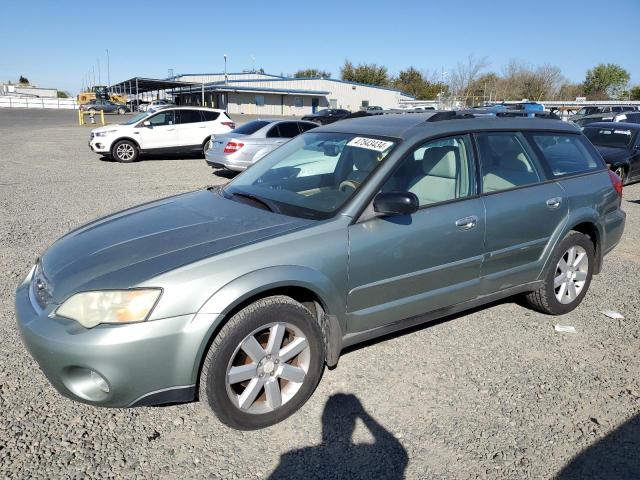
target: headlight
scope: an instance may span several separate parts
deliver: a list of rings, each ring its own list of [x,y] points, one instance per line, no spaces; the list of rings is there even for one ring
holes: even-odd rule
[[[129,290],[96,291],[77,293],[64,302],[56,311],[56,315],[72,319],[78,322],[86,328],[91,328],[102,323],[118,324],[144,321],[152,311],[161,293],[161,289],[135,289]]]
[[[97,132],[96,131],[95,136],[100,137],[104,137],[112,133],[117,131],[115,130],[110,130],[106,131],[103,131]]]

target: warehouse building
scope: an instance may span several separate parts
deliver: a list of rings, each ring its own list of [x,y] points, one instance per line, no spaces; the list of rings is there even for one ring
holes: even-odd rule
[[[413,97],[394,89],[328,78],[315,77],[311,78],[294,78],[255,72],[237,73],[185,74],[157,81],[158,86],[172,84],[170,89],[156,90],[156,98],[171,97],[177,103],[183,105],[201,105],[224,109],[233,114],[277,115],[300,116],[325,108],[339,108],[355,111],[367,106],[380,106],[384,108],[393,108],[398,106],[401,101],[413,100]],[[136,78],[121,83],[120,85],[129,85],[129,93],[141,95],[142,91],[135,91]],[[146,86],[154,80],[144,79]],[[150,98],[148,90],[144,99]]]

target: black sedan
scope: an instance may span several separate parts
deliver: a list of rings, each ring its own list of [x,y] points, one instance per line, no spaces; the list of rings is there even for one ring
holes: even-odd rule
[[[339,120],[343,119],[348,116],[351,112],[347,110],[341,109],[323,109],[313,114],[302,117],[302,120],[310,121],[324,125],[332,123]]]
[[[613,123],[607,122],[590,123],[583,129],[583,133],[599,151],[609,167],[613,171],[621,177],[624,184],[640,181],[640,124],[617,122]]]

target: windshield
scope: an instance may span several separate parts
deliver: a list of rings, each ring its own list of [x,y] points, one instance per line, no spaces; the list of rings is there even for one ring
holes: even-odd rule
[[[233,130],[229,133],[238,134],[242,134],[249,135],[254,133],[260,129],[271,123],[267,121],[257,120],[256,121],[252,121],[245,124]]]
[[[135,115],[127,121],[120,124],[124,125],[128,125],[133,124],[141,120],[146,117],[151,113],[149,112],[142,112]]]
[[[627,129],[611,128],[606,128],[588,127],[583,130],[584,135],[595,145],[619,148],[630,148],[633,138],[633,132]]]
[[[325,116],[329,115],[330,111],[328,109],[324,109],[316,112],[315,115],[320,116]]]
[[[230,183],[224,190],[225,196],[250,196],[260,201],[275,206],[275,210],[289,215],[320,219],[332,217],[353,195],[395,146],[395,142],[364,136],[340,133],[317,133],[309,132],[296,137],[266,156]]]

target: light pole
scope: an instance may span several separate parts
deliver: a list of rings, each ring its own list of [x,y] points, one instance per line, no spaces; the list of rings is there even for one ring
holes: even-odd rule
[[[110,64],[109,51],[110,50],[106,49],[107,61],[107,84],[108,82],[109,89],[111,92],[110,75]]]
[[[224,57],[224,71],[225,85],[229,84],[228,83],[227,70],[227,55],[225,52]]]
[[[441,103],[440,107],[442,107],[442,102],[443,104],[442,98],[444,93],[445,77],[449,73],[444,71],[443,66],[441,69],[441,77],[440,96],[440,103]]]
[[[98,72],[98,81],[100,85],[101,83],[101,76],[100,61],[98,56],[97,60]]]

